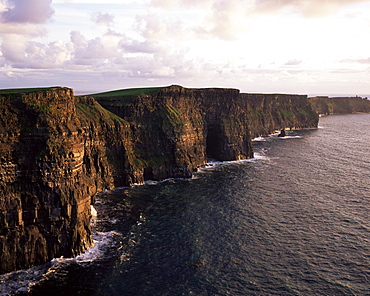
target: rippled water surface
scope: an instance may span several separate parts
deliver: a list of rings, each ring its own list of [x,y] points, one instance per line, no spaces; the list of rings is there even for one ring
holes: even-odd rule
[[[42,280],[33,286],[31,295],[234,295],[370,295],[370,228],[369,211],[370,207],[369,166],[370,114],[364,114],[328,116],[320,119],[319,129],[288,131],[288,138],[272,136],[253,142],[257,156],[254,160],[218,164],[200,172],[192,180],[170,180],[162,183],[119,189],[101,194],[96,205],[99,215],[94,227],[97,246],[91,252],[73,260],[60,259],[54,263]]]

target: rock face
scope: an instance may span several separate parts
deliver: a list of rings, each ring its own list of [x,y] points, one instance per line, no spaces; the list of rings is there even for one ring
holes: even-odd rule
[[[367,98],[355,97],[332,97],[320,96],[318,97],[309,98],[309,100],[312,105],[312,107],[316,113],[325,115],[334,114],[345,114],[361,112],[370,113],[370,102]]]
[[[318,117],[312,110],[305,96],[279,95],[261,95],[241,94],[236,89],[188,89],[178,86],[172,86],[144,91],[129,95],[110,94],[85,97],[75,97],[71,89],[59,87],[36,91],[0,94],[0,273],[36,265],[61,256],[73,256],[87,250],[92,244],[90,225],[90,207],[95,193],[104,189],[173,177],[189,177],[211,157],[220,160],[233,160],[253,157],[251,137],[267,134],[277,129],[312,127],[317,125]]]
[[[273,94],[272,94],[240,94],[248,114],[248,122],[252,137],[257,137],[270,134],[277,130],[288,128],[292,129],[297,128],[310,128],[317,127],[318,121],[318,117],[317,113],[313,111],[311,105],[307,99],[306,95]]]
[[[1,111],[0,118],[1,140],[0,147],[1,151],[0,208],[0,271],[3,272],[42,263],[47,259],[63,255],[71,256],[85,250],[91,245],[90,230],[88,226],[90,217],[90,196],[91,190],[88,184],[82,185],[88,180],[83,173],[84,142],[81,136],[80,126],[76,113],[76,105],[72,90],[64,88],[26,94],[15,94],[1,97]]]
[[[103,108],[92,98],[75,98],[72,90],[67,88],[57,88],[36,92],[1,95],[0,132],[0,173],[0,273],[42,263],[60,256],[74,256],[88,249],[92,244],[90,226],[90,214],[91,198],[96,192],[105,188],[113,188],[115,184],[127,183],[131,175],[122,173],[127,167],[124,157],[118,170],[115,156],[131,146],[122,135],[131,133],[127,124]]]

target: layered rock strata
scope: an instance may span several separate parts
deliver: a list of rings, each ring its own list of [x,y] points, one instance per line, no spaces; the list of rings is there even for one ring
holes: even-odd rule
[[[142,183],[146,180],[162,180],[166,178],[189,177],[211,157],[220,160],[233,160],[253,157],[251,137],[268,134],[274,130],[290,127],[302,128],[316,126],[318,117],[312,110],[305,96],[281,95],[261,95],[241,94],[236,89],[189,89],[177,86],[140,91],[132,95],[113,93],[84,97],[75,97],[71,89],[59,87],[41,90],[0,94],[0,273],[42,263],[56,257],[65,256],[70,257],[85,251],[92,245],[90,225],[90,206],[95,193],[101,190],[136,183]]]
[[[70,257],[85,251],[92,245],[90,225],[90,215],[91,197],[98,191],[131,182],[130,169],[126,166],[125,151],[131,148],[125,136],[131,132],[129,126],[121,119],[103,108],[92,98],[75,98],[72,90],[67,88],[57,88],[37,92],[2,95],[0,99],[1,108],[0,121],[0,273],[42,263],[56,257],[65,256]],[[117,155],[122,153],[123,157],[119,157],[121,166],[116,163]]]

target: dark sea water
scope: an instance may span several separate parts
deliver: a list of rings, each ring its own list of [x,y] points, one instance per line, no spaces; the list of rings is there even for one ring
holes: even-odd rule
[[[370,133],[370,114],[336,115],[321,118],[318,129],[289,131],[285,139],[272,136],[253,142],[257,157],[252,160],[215,164],[200,172],[192,180],[176,180],[118,189],[100,194],[96,206],[98,215],[94,223],[96,246],[89,253],[74,259],[58,259],[45,266],[1,276],[0,296],[15,291],[26,291],[30,279],[39,280],[31,286],[29,295],[141,295],[149,296],[206,295],[370,295]]]

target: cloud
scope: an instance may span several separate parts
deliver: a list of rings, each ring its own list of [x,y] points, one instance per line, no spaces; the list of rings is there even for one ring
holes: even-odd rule
[[[46,36],[46,30],[42,24],[51,17],[54,12],[51,7],[51,0],[0,0],[0,33],[2,37],[12,35],[21,35],[28,39],[36,37],[42,37]]]
[[[307,17],[314,17],[321,16],[336,12],[340,8],[352,4],[366,2],[369,0],[256,0],[252,1],[240,0],[205,0],[201,1],[197,0],[151,0],[151,6],[162,9],[172,10],[182,8],[200,8],[208,11],[210,15],[215,15],[218,13],[224,16],[227,16],[226,21],[230,21],[227,18],[231,19],[233,15],[229,13],[234,11],[228,9],[227,6],[235,6],[239,8],[239,12],[243,12],[247,18],[255,14],[275,13],[279,11],[286,10],[297,13]]]
[[[370,56],[369,58],[363,59],[359,59],[355,60],[359,63],[364,64],[370,64]]]
[[[177,19],[173,19],[169,17],[163,17],[158,14],[154,13],[147,13],[149,14],[137,16],[136,21],[136,30],[141,33],[144,38],[148,40],[162,40],[173,39],[177,39],[175,40],[186,38],[184,35],[186,29],[181,21]]]
[[[5,59],[6,60],[12,63],[20,63],[25,61],[25,51],[27,39],[25,36],[13,34],[8,34],[10,35],[4,35],[3,37],[3,41],[1,45],[1,50],[2,54]]]
[[[45,36],[46,34],[46,30],[42,26],[34,24],[30,24],[10,23],[1,23],[0,21],[0,32],[1,36],[10,35],[14,34],[19,35],[28,36],[29,38],[36,37]]]
[[[120,35],[107,34],[103,36],[94,38],[89,40],[85,37],[78,31],[72,31],[70,34],[70,38],[73,48],[71,55],[73,64],[82,65],[93,65],[105,60],[113,60],[118,58],[122,54],[122,50],[120,46],[121,43],[124,38]]]
[[[60,41],[56,41],[50,43],[46,45],[41,43],[35,42],[28,42],[25,51],[27,59],[27,62],[21,65],[26,68],[43,69],[52,69],[62,67],[69,58],[69,52],[65,44]]]
[[[51,0],[8,0],[4,3],[7,5],[4,11],[1,13],[0,18],[1,22],[10,23],[31,23],[38,24],[45,23],[55,13],[51,6],[52,2]]]
[[[341,60],[341,62],[346,63],[353,63],[366,64],[370,64],[370,56],[369,58],[353,59],[345,59]]]
[[[33,38],[46,36],[47,32],[45,28],[42,24],[48,20],[52,16],[54,12],[51,6],[51,0],[0,0],[0,27],[1,45],[0,50],[4,60],[4,64],[11,64],[19,66],[23,63],[26,65],[30,65],[27,49],[29,43]]]
[[[144,41],[142,42],[135,40],[122,40],[120,43],[120,47],[124,49],[126,52],[133,53],[157,53],[162,51],[166,49],[157,42]]]
[[[292,59],[288,61],[284,64],[288,66],[293,66],[298,65],[302,63],[302,60]]]
[[[211,7],[208,11],[208,14],[204,18],[195,31],[199,34],[207,34],[211,37],[215,37],[224,40],[231,40],[235,39],[244,31],[248,28],[248,20],[247,15],[249,4],[242,0],[218,0],[213,2]]]
[[[17,35],[9,35],[11,36],[6,36],[2,45],[2,53],[6,63],[11,65],[14,68],[44,69],[52,69],[60,67],[69,59],[69,54],[68,47],[60,41],[52,42],[48,44],[44,44],[32,41],[27,41],[23,36]]]
[[[12,71],[7,71],[3,73],[3,76],[8,79],[13,80],[17,80],[22,77],[22,75],[18,73],[16,73]]]
[[[151,0],[150,4],[153,7],[165,9],[169,9],[171,10],[181,8],[203,7],[207,5],[213,1],[207,0],[200,1],[198,0]]]
[[[260,13],[267,13],[265,12],[273,13],[277,11],[285,9],[289,9],[308,17],[313,17],[326,15],[335,12],[340,8],[349,5],[364,2],[368,0],[255,0],[255,6],[254,11]]]
[[[111,14],[107,13],[97,12],[92,15],[92,19],[96,24],[105,26],[109,26],[113,23],[114,19],[114,16]]]

